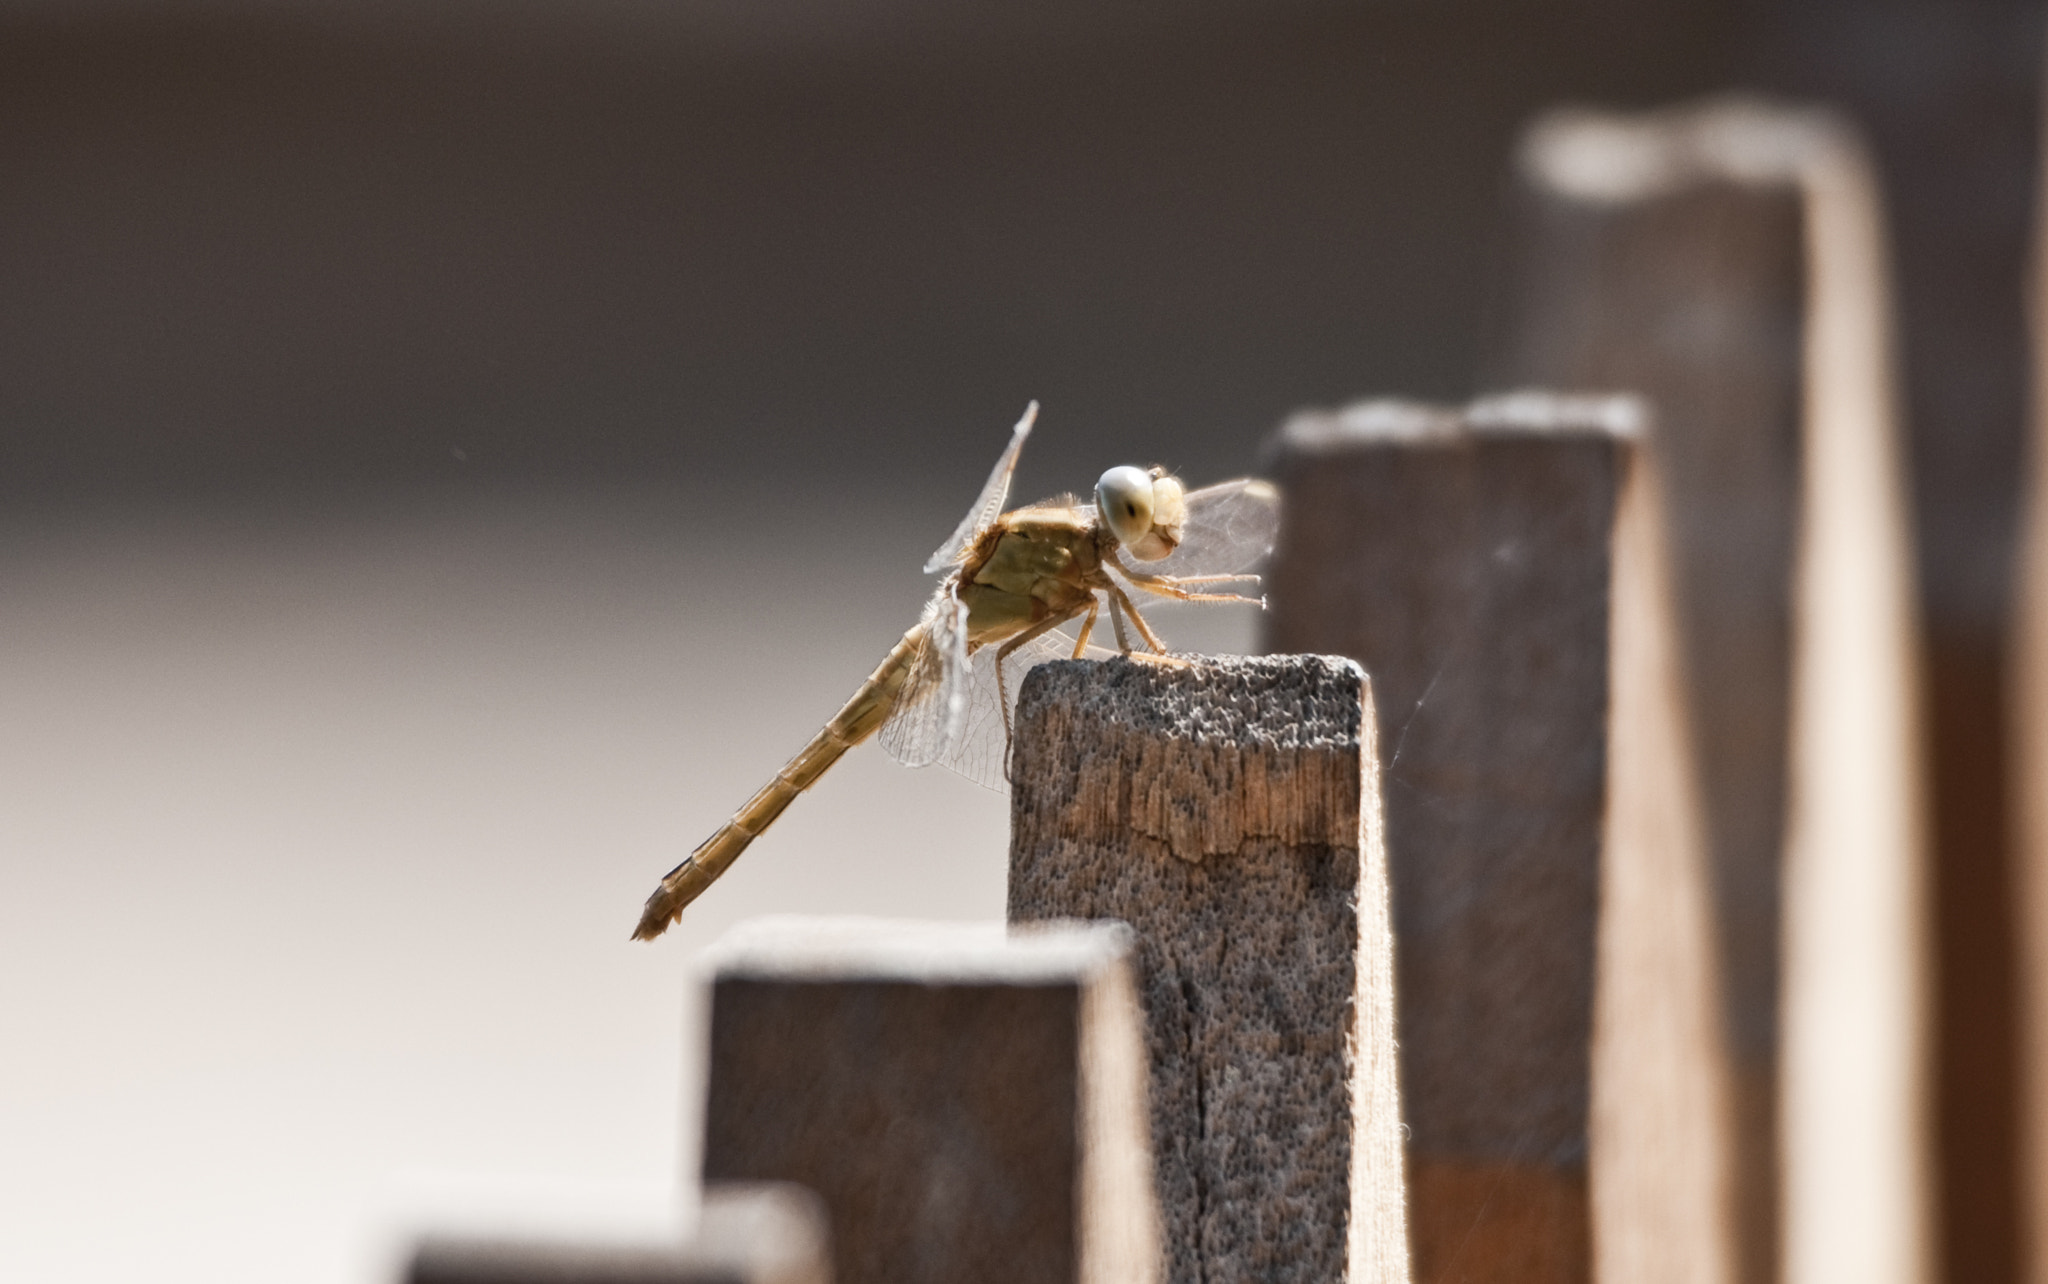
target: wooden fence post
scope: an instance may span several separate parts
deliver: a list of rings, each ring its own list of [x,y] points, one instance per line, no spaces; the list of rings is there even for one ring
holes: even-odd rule
[[[2048,1284],[2048,314],[2048,143],[2044,147],[2037,179],[2032,261],[2027,286],[2032,365],[2031,456],[2024,498],[2024,532],[2014,585],[2012,745],[2012,821],[2016,842],[2017,937],[2020,944],[2022,1279],[2029,1284]]]
[[[1025,680],[1016,717],[1010,918],[1116,916],[1134,927],[1152,1072],[1153,1134],[1170,1280],[1361,1281],[1392,1284],[1408,1279],[1391,1019],[1391,960],[1374,732],[1364,675],[1348,661],[1296,656],[1204,659],[1180,668],[1123,660],[1050,663]]]
[[[1340,651],[1368,666],[1386,733],[1386,810],[1397,948],[1398,1018],[1417,1280],[1580,1284],[1595,1278],[1720,1283],[1727,1279],[1726,1090],[1699,824],[1670,626],[1655,469],[1634,450],[1642,408],[1630,399],[1523,394],[1453,410],[1386,401],[1290,421],[1273,452],[1287,507],[1271,579],[1270,645]]]
[[[831,1215],[836,1284],[948,1284],[964,1280],[1144,1284],[1157,1278],[1160,1253],[1147,1143],[1143,1052],[1130,974],[1128,930],[1113,924],[1063,924],[1006,932],[1002,924],[943,924],[781,917],[741,924],[705,954],[712,987],[703,1167],[706,1180],[787,1180],[818,1191]]]
[[[1883,236],[1871,168],[1853,132],[1827,115],[1739,99],[1637,117],[1558,112],[1530,129],[1521,154],[1523,243],[1513,307],[1493,376],[1511,382],[1624,388],[1649,398],[1672,517],[1674,576],[1712,859],[1727,1031],[1736,1066],[1742,1281],[1920,1281],[1931,1271],[1923,853],[1925,828],[1910,559],[1900,483]]]
[[[406,1270],[406,1284],[833,1284],[825,1210],[813,1193],[787,1184],[719,1184],[707,1188],[691,1242],[666,1248],[559,1244],[430,1238],[416,1250]]]

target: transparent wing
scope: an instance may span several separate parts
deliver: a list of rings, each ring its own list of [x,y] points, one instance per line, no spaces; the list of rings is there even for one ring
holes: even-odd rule
[[[926,573],[935,573],[957,564],[976,540],[1001,514],[1018,458],[1035,420],[1038,404],[1034,399],[1014,427],[1012,440],[998,460],[980,495],[954,532],[931,556],[923,568]]]
[[[969,660],[964,651],[964,632],[955,631],[947,638],[929,632],[896,708],[877,736],[889,755],[909,766],[941,765],[987,788],[1005,791],[1009,740],[1006,730],[1006,713],[1013,716],[1021,683],[1031,668],[1048,660],[1074,657],[1075,638],[1054,630],[1020,647],[1003,661],[999,690],[995,646],[986,647]],[[948,675],[959,675],[953,688],[962,699],[958,729],[947,733]],[[1111,653],[1090,645],[1085,653],[1088,658],[1104,658]]]
[[[966,629],[967,607],[953,593],[953,580],[947,580],[928,603],[921,621],[922,636],[895,706],[877,735],[881,746],[897,761],[913,767],[944,761],[950,747],[960,739],[966,726],[972,687]]]
[[[1279,522],[1280,498],[1276,487],[1261,479],[1243,478],[1195,490],[1186,495],[1188,512],[1182,542],[1169,557],[1141,566],[1145,574],[1172,577],[1248,574],[1257,572],[1273,550]]]
[[[1008,789],[1007,766],[1010,743],[1006,730],[1006,713],[1012,726],[1021,683],[1032,668],[1050,660],[1074,658],[1075,638],[1062,630],[1053,630],[1020,647],[1003,661],[999,696],[995,661],[998,646],[989,646],[976,654],[966,726],[939,763],[978,784],[1000,792]],[[1106,659],[1111,653],[1091,645],[1086,648],[1085,658]]]

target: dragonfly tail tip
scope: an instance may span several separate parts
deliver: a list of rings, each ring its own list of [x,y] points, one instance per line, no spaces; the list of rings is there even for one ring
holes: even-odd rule
[[[632,936],[635,941],[654,941],[680,916],[677,910],[661,903],[664,899],[658,891],[650,900]]]

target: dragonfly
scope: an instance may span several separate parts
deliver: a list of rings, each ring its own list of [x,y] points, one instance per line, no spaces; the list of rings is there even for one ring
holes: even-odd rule
[[[1170,654],[1135,605],[1131,592],[1177,601],[1264,604],[1264,598],[1233,590],[1260,585],[1257,569],[1272,550],[1279,519],[1279,492],[1268,482],[1247,477],[1191,491],[1161,467],[1115,466],[1101,476],[1091,501],[1071,494],[1004,512],[1012,477],[1038,412],[1036,401],[1028,406],[980,494],[951,536],[932,555],[923,570],[943,577],[918,620],[833,718],[714,834],[664,877],[645,905],[634,939],[657,938],[804,792],[848,750],[872,737],[894,758],[910,767],[941,763],[996,789],[1004,784],[1014,690],[1026,670],[1046,660],[1106,653],[1089,644],[1100,614],[1106,609],[1119,652],[1134,659],[1172,665],[1192,663]],[[1061,630],[1079,620],[1074,636]]]

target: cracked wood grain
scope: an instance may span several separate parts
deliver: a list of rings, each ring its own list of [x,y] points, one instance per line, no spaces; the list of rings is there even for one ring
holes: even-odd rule
[[[1153,1142],[1169,1278],[1177,1284],[1243,1280],[1400,1282],[1408,1278],[1391,1018],[1391,962],[1374,734],[1364,676],[1352,663],[1316,656],[1204,658],[1184,668],[1118,661],[1046,664],[1028,676],[1018,704],[1009,909],[1011,919],[1121,918],[1137,931],[1140,992],[1151,1062]]]

